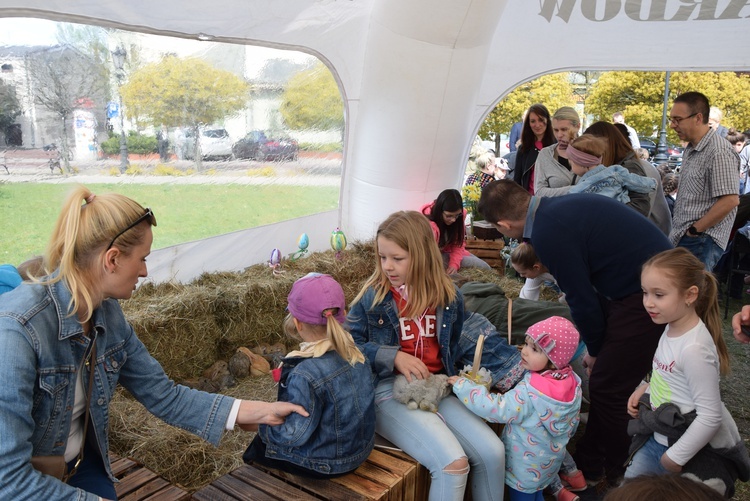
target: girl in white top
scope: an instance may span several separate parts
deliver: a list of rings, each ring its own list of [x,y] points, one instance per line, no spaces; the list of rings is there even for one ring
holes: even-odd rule
[[[643,304],[654,323],[667,325],[654,355],[650,383],[639,386],[628,400],[628,412],[634,419],[639,417],[638,402],[647,391],[650,395],[650,407],[655,410],[667,402],[676,405],[683,415],[695,410],[696,417],[679,439],[669,445],[667,437],[655,432],[635,454],[625,474],[626,479],[649,473],[681,472],[684,465],[706,446],[721,447],[728,445],[715,443],[728,435],[720,429],[737,429],[721,400],[719,383],[721,374],[728,372],[729,362],[726,345],[723,339],[717,294],[717,283],[714,277],[693,254],[683,248],[675,248],[658,254],[645,263],[642,273]]]
[[[519,294],[519,298],[538,301],[540,296],[541,287],[546,282],[550,282],[556,286],[557,284],[556,279],[550,274],[548,270],[539,260],[532,246],[527,243],[520,243],[512,252],[510,256],[511,265],[520,276],[525,279],[525,283]],[[564,293],[559,296],[560,302],[565,304]]]

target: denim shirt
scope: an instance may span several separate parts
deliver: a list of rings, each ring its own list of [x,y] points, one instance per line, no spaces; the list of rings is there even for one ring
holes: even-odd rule
[[[69,316],[71,293],[63,280],[50,285],[24,283],[14,290],[0,296],[0,445],[0,499],[98,500],[98,496],[80,490],[40,473],[30,465],[31,456],[64,455],[70,430],[77,374],[90,341],[84,336],[82,326],[75,316]],[[90,417],[95,440],[110,479],[115,481],[108,458],[109,404],[119,382],[153,414],[168,423],[191,432],[216,445],[222,435],[234,399],[190,389],[173,383],[150,354],[127,322],[117,300],[107,299],[94,311],[91,321],[97,340],[94,386],[91,392]],[[84,368],[83,384],[88,387],[88,373]]]
[[[351,365],[335,351],[329,351],[318,358],[294,357],[284,358],[278,393],[278,401],[287,401],[301,405],[311,414],[308,418],[292,412],[280,426],[260,425],[258,433],[266,446],[266,456],[273,459],[288,461],[301,467],[327,475],[341,474],[354,470],[366,460],[374,446],[375,418],[373,377],[368,361]]]

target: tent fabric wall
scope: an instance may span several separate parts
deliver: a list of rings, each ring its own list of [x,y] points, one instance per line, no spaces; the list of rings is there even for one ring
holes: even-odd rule
[[[394,210],[416,208],[444,189],[459,186],[471,140],[483,118],[500,99],[520,83],[547,73],[577,69],[600,70],[623,69],[652,70],[748,70],[748,21],[750,6],[749,0],[300,0],[220,0],[209,4],[198,0],[129,1],[109,0],[0,0],[0,16],[24,16],[103,25],[151,33],[253,44],[307,51],[327,63],[338,80],[346,107],[344,166],[338,224],[351,240],[371,238],[378,223]],[[213,242],[213,258],[223,261],[221,239]]]

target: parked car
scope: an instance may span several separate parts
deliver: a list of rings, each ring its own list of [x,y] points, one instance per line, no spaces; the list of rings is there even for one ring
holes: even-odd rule
[[[232,157],[232,141],[226,129],[220,128],[212,129],[200,129],[200,144],[201,156],[205,159],[218,157],[227,159]],[[185,159],[195,159],[195,133],[194,129],[184,129],[176,136],[175,149],[178,158]]]
[[[646,149],[649,153],[649,156],[652,160],[656,154],[658,145],[653,139],[639,136],[639,140],[642,148]],[[672,156],[677,156],[681,157],[683,149],[682,147],[671,144],[667,144],[667,155],[671,157]]]
[[[497,157],[502,157],[510,152],[509,143],[509,138],[507,134],[501,134],[500,139],[500,145],[499,152],[495,151],[495,140],[485,140],[479,139],[483,147],[487,150],[492,152]],[[479,136],[476,137],[479,138]]]
[[[286,135],[264,131],[254,130],[232,145],[232,152],[236,158],[254,159],[259,161],[274,160],[286,160],[297,161],[299,149],[297,141]]]

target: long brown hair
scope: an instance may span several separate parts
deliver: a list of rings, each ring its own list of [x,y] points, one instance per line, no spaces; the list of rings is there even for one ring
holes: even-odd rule
[[[593,136],[603,138],[606,142],[606,148],[602,160],[602,164],[608,167],[620,163],[630,154],[636,155],[630,143],[613,124],[606,122],[600,121],[594,123],[585,130],[583,134],[590,134]]]
[[[696,312],[706,326],[716,346],[720,364],[721,375],[729,373],[729,359],[727,347],[722,334],[722,325],[718,297],[718,282],[711,272],[706,271],[704,264],[696,257],[682,246],[659,253],[654,256],[643,265],[643,270],[652,267],[661,270],[673,283],[677,288],[684,292],[695,285],[698,290],[695,306]]]
[[[426,217],[417,211],[401,211],[392,214],[379,226],[376,235],[376,240],[381,237],[391,241],[408,253],[410,260],[406,281],[408,288],[408,300],[403,314],[408,317],[416,316],[428,308],[440,308],[454,301],[457,295],[455,286],[444,270],[442,257],[431,228]],[[388,277],[382,268],[379,254],[376,250],[375,258],[376,262],[375,270],[365,283],[353,302],[357,303],[371,286],[376,292],[372,307],[383,301],[391,286]]]
[[[546,128],[542,140],[543,146],[548,146],[555,143],[555,138],[551,123],[551,118],[549,110],[542,104],[538,103],[529,107],[525,116],[521,134],[521,144],[518,148],[524,152],[528,151],[535,146],[536,139],[535,135],[530,125],[530,114],[533,113],[546,121]]]

